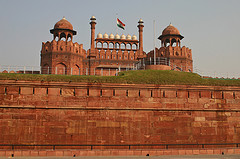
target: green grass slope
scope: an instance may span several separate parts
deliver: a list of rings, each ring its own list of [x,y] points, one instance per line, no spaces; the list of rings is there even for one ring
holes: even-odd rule
[[[141,84],[149,84],[172,85],[198,85],[221,86],[240,86],[240,80],[236,79],[204,79],[199,75],[194,73],[184,72],[171,71],[165,70],[164,71],[158,70],[138,70],[136,71],[131,71],[123,72],[119,73],[119,76],[80,76],[72,75],[74,76],[66,75],[45,75],[23,74],[0,73],[0,80],[8,80],[6,79],[15,80],[22,80],[37,81],[35,80],[43,81],[50,81],[67,82],[71,81],[72,82],[83,82],[106,83],[118,83]]]

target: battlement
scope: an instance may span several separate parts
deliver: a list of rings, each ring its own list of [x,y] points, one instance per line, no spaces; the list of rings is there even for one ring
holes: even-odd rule
[[[77,42],[73,43],[72,41],[64,41],[62,40],[58,41],[52,40],[51,42],[47,41],[46,43],[44,42],[42,42],[42,48],[41,52],[42,54],[46,54],[51,52],[60,53],[74,53],[82,55],[87,53],[86,52],[83,48],[83,44],[78,44]]]
[[[160,55],[164,55],[164,54],[170,57],[176,57],[183,58],[183,57],[185,58],[192,59],[192,50],[187,47],[183,46],[184,47],[174,46],[176,47],[169,46],[167,47],[162,47],[158,49],[158,52],[160,52]]]

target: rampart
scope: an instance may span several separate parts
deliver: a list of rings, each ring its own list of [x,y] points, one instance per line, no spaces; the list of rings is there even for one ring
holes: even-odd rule
[[[222,143],[240,143],[240,111],[239,107],[240,103],[240,87],[197,86],[177,85],[156,85],[122,84],[82,83],[31,81],[2,80],[0,84],[0,144],[114,144],[118,145],[125,144],[191,144]]]

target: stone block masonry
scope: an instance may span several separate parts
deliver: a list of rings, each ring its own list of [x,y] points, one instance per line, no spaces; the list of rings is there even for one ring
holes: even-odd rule
[[[108,150],[59,150],[14,150],[16,151],[8,150],[0,150],[0,156],[5,157],[11,158],[12,156],[17,157],[47,157],[61,157],[66,156],[70,157],[87,156],[146,156],[147,154],[150,156],[174,155],[216,155],[212,157],[219,158],[223,157],[225,158],[232,157],[230,156],[225,156],[227,155],[231,155],[235,154],[236,156],[235,157],[239,156],[240,152],[240,150],[236,148],[211,148],[209,149],[200,149],[202,150],[196,149],[172,149],[166,150],[162,149],[140,150],[141,149],[131,150],[116,150],[112,149]],[[193,159],[193,156],[189,157]],[[205,156],[201,156],[202,159]]]
[[[0,144],[103,144],[107,145],[136,144],[186,144],[227,143],[240,143],[240,87],[195,86],[171,85],[110,84],[88,83],[45,82],[41,81],[22,81],[2,80],[0,86]]]

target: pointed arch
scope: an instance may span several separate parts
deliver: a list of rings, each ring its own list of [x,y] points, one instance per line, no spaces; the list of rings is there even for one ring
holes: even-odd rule
[[[126,45],[126,49],[130,49],[128,50],[132,49],[131,44],[129,43]]]
[[[112,49],[114,48],[114,45],[111,41],[109,44],[109,48]]]
[[[63,63],[58,63],[55,68],[55,74],[60,74],[64,75],[67,74],[67,66]]]
[[[108,48],[108,43],[106,42],[103,43],[103,48]]]
[[[121,47],[120,45],[121,49],[125,49],[126,48],[125,43],[121,43]]]
[[[66,35],[63,31],[60,35],[59,41],[60,40],[64,39],[62,40],[65,41],[66,41]]]
[[[116,43],[115,44],[115,48],[118,49],[120,48],[120,46],[118,42]]]
[[[103,47],[101,42],[97,42],[97,48],[102,48]]]
[[[43,74],[51,74],[50,70],[51,70],[49,65],[47,63],[43,65],[41,72]]]
[[[132,49],[135,50],[137,49],[137,44],[134,43],[132,46]]]
[[[80,75],[80,69],[78,68],[80,68],[76,63],[73,67],[72,71],[72,75]]]

